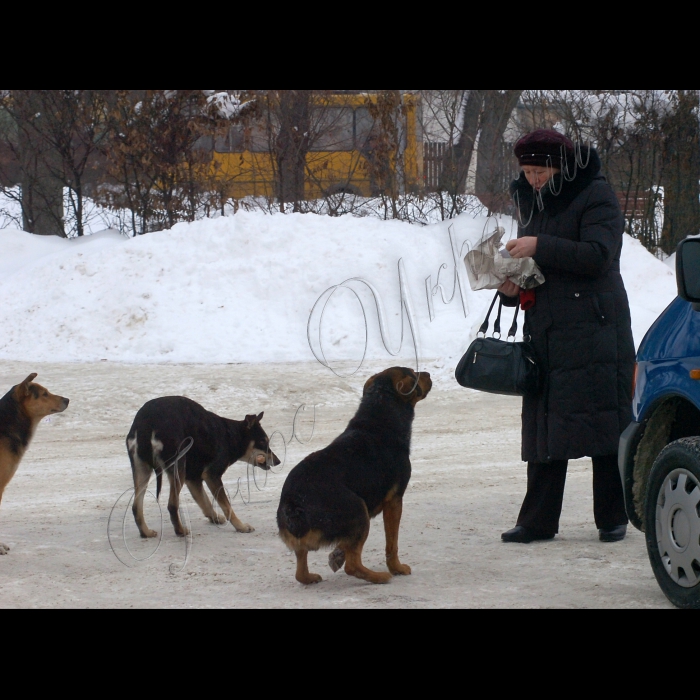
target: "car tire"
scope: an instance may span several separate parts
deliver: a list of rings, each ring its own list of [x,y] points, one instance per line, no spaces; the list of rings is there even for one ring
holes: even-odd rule
[[[679,608],[700,608],[700,437],[690,437],[677,440],[668,445],[660,452],[653,465],[649,476],[645,507],[645,530],[647,549],[653,572],[661,589],[670,601]]]

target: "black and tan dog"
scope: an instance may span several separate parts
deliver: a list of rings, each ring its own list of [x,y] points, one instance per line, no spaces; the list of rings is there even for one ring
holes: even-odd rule
[[[430,375],[424,371],[418,375],[409,368],[393,367],[373,376],[366,382],[359,408],[343,433],[325,448],[308,456],[290,471],[283,487],[277,517],[280,537],[297,556],[296,580],[304,584],[321,582],[321,576],[308,572],[307,553],[325,546],[338,546],[328,559],[331,567],[335,572],[345,564],[345,573],[375,583],[387,583],[394,575],[411,573],[410,567],[401,563],[398,556],[398,535],[402,509],[402,498],[411,476],[410,443],[415,404],[426,397],[432,386]],[[390,573],[376,572],[363,567],[361,558],[363,546],[369,534],[370,519],[383,512],[386,539],[386,561]]]
[[[48,415],[65,411],[70,401],[66,398],[54,395],[41,386],[32,382],[38,374],[32,373],[21,383],[13,387],[0,401],[0,500],[1,502],[4,490],[16,472],[40,421]],[[7,554],[10,548],[0,542],[0,555]]]
[[[176,534],[183,537],[189,533],[179,518],[179,494],[184,483],[207,518],[212,522],[220,524],[230,521],[237,531],[246,533],[253,532],[254,528],[240,521],[233,511],[222,482],[222,476],[230,465],[239,460],[246,461],[266,470],[281,463],[270,450],[268,437],[260,424],[263,414],[246,416],[242,422],[221,417],[205,409],[193,400],[180,396],[157,398],[146,403],[137,413],[126,440],[126,444],[131,464],[135,490],[133,508],[134,517],[141,536],[145,538],[157,536],[157,532],[147,526],[143,511],[143,501],[149,480],[154,470],[157,477],[157,498],[160,494],[163,470],[167,474],[170,484],[168,510]],[[183,459],[166,469],[187,437],[193,439],[192,446]],[[217,515],[203,487],[204,480],[223,511],[223,516]]]

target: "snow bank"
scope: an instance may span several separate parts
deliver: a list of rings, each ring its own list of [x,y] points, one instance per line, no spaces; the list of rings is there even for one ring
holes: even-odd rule
[[[621,262],[621,270],[630,303],[633,333],[636,347],[638,347],[646,332],[656,318],[677,295],[675,270],[653,255],[637,240],[625,234]]]
[[[323,297],[311,322],[312,340],[318,354],[320,336],[328,362],[360,363],[367,340],[367,358],[415,366],[414,335],[421,362],[439,374],[450,374],[482,320],[493,292],[470,290],[462,263],[458,268],[462,288],[455,281],[454,251],[496,226],[495,220],[465,215],[454,220],[426,227],[379,219],[306,215],[268,216],[261,213],[240,212],[234,216],[178,225],[172,229],[128,240],[111,231],[76,240],[37,237],[19,231],[0,230],[0,359],[43,361],[199,362],[203,363],[290,362],[314,360],[307,338],[307,322],[313,306],[326,290],[350,278],[361,278],[373,286],[385,324],[385,345],[399,353],[392,359],[380,338],[377,308],[369,285],[354,281],[336,290],[325,307],[319,336],[319,319],[328,295]],[[631,301],[635,339],[637,344],[656,316],[676,295],[673,271],[626,235],[623,251],[623,274]],[[399,259],[403,269],[403,287],[399,280]],[[504,324],[507,329],[511,316],[507,310]],[[511,221],[499,222],[511,231]]]

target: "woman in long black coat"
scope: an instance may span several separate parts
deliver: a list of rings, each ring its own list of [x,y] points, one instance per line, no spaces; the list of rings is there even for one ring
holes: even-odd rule
[[[502,535],[504,542],[527,542],[554,537],[558,530],[568,460],[589,456],[593,461],[594,518],[603,542],[624,539],[627,521],[617,461],[618,437],[631,421],[633,371],[635,357],[628,300],[620,272],[620,259],[624,221],[615,193],[600,172],[601,162],[595,150],[582,147],[576,152],[572,141],[555,131],[538,130],[523,137],[514,148],[523,172],[510,188],[520,217],[518,238],[506,244],[513,258],[534,257],[545,277],[545,283],[535,289],[534,304],[526,312],[526,325],[546,379],[539,395],[524,397],[522,412],[522,459],[528,462],[528,489],[515,527]],[[505,305],[517,305],[520,288],[507,281],[500,289]]]

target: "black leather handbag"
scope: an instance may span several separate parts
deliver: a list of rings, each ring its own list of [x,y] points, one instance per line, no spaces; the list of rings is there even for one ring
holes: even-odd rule
[[[500,322],[503,302],[499,300],[499,306],[492,337],[486,338],[489,325],[489,319],[495,303],[500,296],[496,293],[485,319],[477,334],[477,338],[472,342],[456,368],[455,373],[456,380],[461,386],[490,393],[519,396],[539,393],[541,375],[526,327],[523,342],[515,342],[519,304],[516,310],[506,341],[500,339]]]

